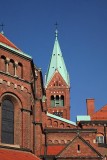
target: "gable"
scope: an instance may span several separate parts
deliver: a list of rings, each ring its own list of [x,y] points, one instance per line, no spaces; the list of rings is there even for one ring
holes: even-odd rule
[[[2,34],[0,32],[0,48],[4,48],[2,49],[6,48],[5,49],[13,52],[10,53],[14,53],[24,57],[28,59],[32,59],[32,57],[23,52],[18,48],[8,39]]]
[[[91,120],[107,120],[107,105],[104,106],[99,110],[96,112],[91,116]]]
[[[88,143],[81,137],[80,136],[76,136],[62,151],[63,152],[60,152],[57,156],[57,158],[63,158],[61,157],[66,158],[74,157],[72,158],[76,157],[74,158],[79,157],[87,157],[89,158],[96,157],[94,158],[101,157],[101,154],[97,151]]]
[[[0,43],[6,44],[7,45],[17,50],[21,50],[18,48],[9,40],[2,34],[0,32]]]
[[[49,82],[47,87],[49,87],[54,86],[54,87],[58,86],[62,88],[63,87],[64,88],[69,85],[67,85],[67,84],[59,72],[56,70],[52,77],[51,76],[50,82]]]

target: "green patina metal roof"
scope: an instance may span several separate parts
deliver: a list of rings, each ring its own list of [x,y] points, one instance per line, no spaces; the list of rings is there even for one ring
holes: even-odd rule
[[[48,71],[46,75],[46,85],[45,83],[46,87],[52,78],[55,72],[58,71],[61,75],[63,79],[64,79],[68,86],[69,84],[70,86],[69,79],[69,75],[66,68],[64,60],[62,54],[59,44],[57,36],[58,33],[56,29],[55,35],[56,33],[56,36],[53,50],[50,62],[48,69]]]
[[[91,119],[89,115],[79,115],[81,116],[77,116],[77,122],[82,121],[90,121]]]
[[[32,57],[25,53],[20,50],[18,50],[7,45],[1,42],[0,41],[0,46],[6,47],[6,48],[11,50],[12,51],[16,52],[17,54],[22,55],[22,56],[27,58],[32,59]]]
[[[60,120],[69,124],[75,125],[76,127],[76,123],[74,122],[61,117],[51,114],[47,112],[47,116],[48,116],[52,118],[56,118],[54,119]]]

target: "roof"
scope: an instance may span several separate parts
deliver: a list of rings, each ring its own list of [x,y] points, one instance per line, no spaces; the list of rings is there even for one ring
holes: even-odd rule
[[[66,68],[64,60],[62,54],[58,40],[57,35],[57,29],[56,32],[56,36],[53,50],[50,62],[46,76],[46,85],[45,83],[46,87],[50,81],[51,80],[53,76],[56,71],[56,70],[60,73],[62,77],[65,81],[67,84],[68,85],[70,85],[69,79],[69,75]]]
[[[79,115],[81,116],[77,116],[77,122],[82,121],[90,121],[91,119],[89,115]]]
[[[98,125],[99,124],[105,126],[103,125],[107,125],[107,120],[95,120],[87,121],[89,120],[85,121],[81,120],[80,122],[82,122],[80,123],[86,125],[84,124],[88,125],[86,124],[94,125],[92,124]]]
[[[54,145],[56,146],[52,145],[48,145],[47,148],[47,155],[57,155],[60,151],[61,153],[62,149],[66,146],[62,145]],[[44,147],[42,147],[41,153],[43,156],[45,151]]]
[[[105,120],[106,122],[107,118],[107,104],[105,105],[97,111],[91,115],[91,120],[104,121]]]
[[[76,123],[72,121],[68,120],[64,118],[62,118],[58,116],[51,114],[47,112],[47,116],[51,117],[52,118],[56,118],[54,119],[60,120],[69,124],[75,125],[76,127]]]
[[[32,57],[27,54],[23,52],[17,47],[7,38],[1,33],[0,34],[0,46],[7,49],[12,51],[24,57],[32,59]]]
[[[20,50],[19,48],[18,48],[9,40],[1,33],[0,34],[0,42],[1,42],[15,49]]]
[[[0,159],[3,160],[40,160],[38,157],[29,152],[21,151],[10,149],[4,149],[0,148]]]

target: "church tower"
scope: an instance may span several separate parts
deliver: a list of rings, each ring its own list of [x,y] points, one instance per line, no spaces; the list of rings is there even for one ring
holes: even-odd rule
[[[55,41],[51,58],[47,73],[46,72],[45,82],[45,86],[47,102],[47,109],[49,113],[53,114],[66,119],[70,119],[70,88],[69,75],[66,68],[65,64],[60,47],[58,40],[58,32],[56,28],[55,35]]]

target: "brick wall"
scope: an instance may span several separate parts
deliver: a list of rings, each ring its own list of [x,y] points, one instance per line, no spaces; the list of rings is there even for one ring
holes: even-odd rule
[[[8,51],[5,49],[0,49],[0,101],[1,105],[0,110],[0,119],[2,115],[2,108],[1,110],[3,100],[5,99],[9,99],[13,103],[14,107],[14,145],[17,145],[21,147],[32,149],[32,145],[31,142],[33,143],[31,139],[32,139],[31,134],[32,136],[32,122],[31,124],[32,115],[30,114],[31,108],[33,102],[30,100],[34,97],[32,97],[31,80],[31,73],[32,69],[31,60],[27,58],[27,59],[8,50]],[[0,140],[1,138],[1,131],[0,133]],[[0,131],[1,129],[1,124],[0,126]]]
[[[46,89],[47,104],[47,108],[49,113],[53,114],[53,112],[62,112],[63,118],[70,119],[70,91],[69,87],[65,82],[59,72],[56,72],[49,83]],[[52,107],[51,104],[51,96],[62,96],[60,95],[64,96],[64,106],[60,106]]]

